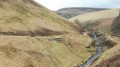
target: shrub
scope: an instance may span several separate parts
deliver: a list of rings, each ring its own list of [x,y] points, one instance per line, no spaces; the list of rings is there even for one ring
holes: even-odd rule
[[[77,19],[75,19],[74,22],[77,26],[82,27],[82,26],[81,22]]]

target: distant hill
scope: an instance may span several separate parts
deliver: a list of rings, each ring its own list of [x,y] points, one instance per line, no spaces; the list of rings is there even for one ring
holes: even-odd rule
[[[62,16],[63,17],[68,19],[76,16],[90,12],[99,11],[103,10],[107,10],[109,8],[96,8],[82,7],[70,7],[68,8],[63,8],[56,11],[56,13]]]
[[[76,19],[80,20],[82,22],[92,20],[96,20],[108,18],[117,17],[119,14],[119,9],[112,9],[108,10],[105,10],[93,12],[88,13],[80,15],[74,17],[69,19],[70,21],[74,21]]]
[[[116,19],[119,15],[119,9],[113,9],[109,10],[105,10],[94,12],[92,12],[84,14],[74,17],[70,19],[69,20],[73,22],[75,22],[76,19],[77,21],[78,19],[79,23],[83,24],[87,22],[92,23],[99,22],[99,25],[95,27],[95,29],[99,28],[100,30],[101,31],[108,32],[108,30],[110,34],[110,30],[112,34],[112,31],[111,31],[114,23],[114,28],[116,24],[116,26],[120,23],[116,23],[120,20],[118,19],[120,18]],[[120,32],[119,27],[117,31],[119,30]]]

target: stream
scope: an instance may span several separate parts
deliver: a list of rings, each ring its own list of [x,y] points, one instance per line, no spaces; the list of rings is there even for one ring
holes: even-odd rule
[[[96,53],[89,58],[86,62],[79,66],[80,67],[89,67],[100,55],[101,57],[101,55],[103,52],[103,44],[101,43],[100,42],[97,46],[97,48]],[[93,35],[93,37],[96,41],[98,39],[97,35]]]

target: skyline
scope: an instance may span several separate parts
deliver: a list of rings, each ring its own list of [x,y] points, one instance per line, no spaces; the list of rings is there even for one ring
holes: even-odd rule
[[[67,7],[87,7],[100,8],[120,8],[120,1],[116,0],[103,0],[105,1],[99,0],[34,0],[37,2],[51,10],[56,10]]]

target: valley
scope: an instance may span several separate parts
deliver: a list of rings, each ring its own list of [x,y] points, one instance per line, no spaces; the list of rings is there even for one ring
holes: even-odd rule
[[[64,8],[59,10],[55,12],[45,7],[34,0],[0,0],[0,57],[1,59],[0,63],[0,67],[76,67],[74,66],[83,67],[103,67],[109,65],[113,67],[114,66],[119,66],[120,44],[120,37],[119,39],[120,33],[120,29],[119,24],[120,18],[119,9],[98,8],[81,7],[71,8]],[[67,17],[61,16],[62,14],[58,15],[59,12],[63,12],[63,15],[66,15]],[[111,61],[112,59],[114,64],[113,66],[112,66]],[[68,17],[70,15],[66,14],[69,13],[72,17]]]
[[[101,65],[100,66],[103,67],[105,66],[103,65],[104,63],[101,62],[107,61],[105,62],[107,62],[106,65],[106,67],[109,67],[107,65],[109,65],[110,61],[109,63],[109,59],[114,58],[119,55],[119,49],[120,51],[119,45],[120,47],[119,42],[120,44],[119,39],[120,41],[119,34],[119,21],[120,19],[118,19],[119,17],[119,9],[112,9],[110,10],[106,10],[95,12],[93,12],[81,15],[75,17],[70,19],[70,21],[71,21],[75,24],[79,26],[82,26],[83,29],[89,33],[90,32],[99,32],[103,34],[104,34],[108,41],[107,40],[105,44],[104,42],[105,47],[104,45],[104,51],[99,58],[98,58],[90,65],[88,67],[97,67],[98,65],[99,67],[99,63],[102,63]],[[84,64],[86,65],[88,63],[88,64],[92,61],[89,61],[89,58],[88,61]],[[103,42],[106,40],[103,40],[99,42]],[[119,65],[117,62],[113,62]],[[112,67],[115,65],[111,66],[113,65],[109,66],[110,67]],[[93,55],[93,58],[95,55],[97,54]],[[82,66],[85,67],[86,67],[88,66]]]

